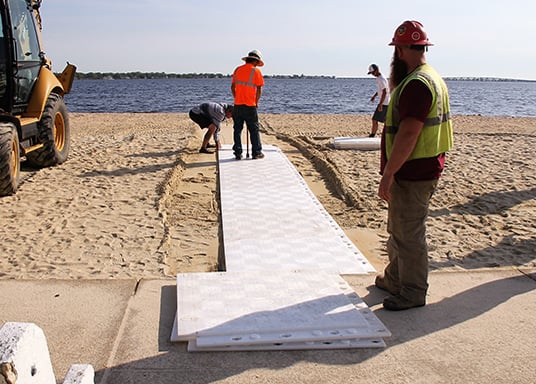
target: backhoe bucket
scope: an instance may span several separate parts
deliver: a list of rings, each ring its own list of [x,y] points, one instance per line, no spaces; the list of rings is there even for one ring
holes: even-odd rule
[[[64,93],[66,94],[70,93],[74,79],[76,71],[76,66],[73,65],[69,63],[67,63],[67,65],[61,74],[57,75],[58,78],[63,87]]]

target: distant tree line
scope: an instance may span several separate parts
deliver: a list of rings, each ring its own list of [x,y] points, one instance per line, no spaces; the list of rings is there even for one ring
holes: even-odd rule
[[[535,80],[510,79],[506,78],[481,77],[446,77],[443,79],[451,81],[471,81],[492,82],[535,82]]]
[[[162,79],[184,78],[188,79],[219,78],[230,78],[231,74],[211,73],[184,73],[146,72],[94,72],[80,73],[76,72],[75,79]],[[525,80],[501,78],[483,77],[446,77],[445,80],[454,81],[483,81],[506,82],[513,82],[517,81],[524,82],[534,82],[534,80]],[[314,75],[294,74],[292,75],[264,75],[265,78],[284,79],[332,79],[336,78],[335,76],[325,75]]]
[[[185,78],[189,79],[196,78],[230,78],[231,74],[211,73],[183,73],[183,74],[159,72],[126,72],[122,73],[110,72],[96,72],[80,73],[76,72],[75,79],[164,79]],[[306,75],[303,74],[299,75],[264,75],[265,78],[286,78],[294,79],[315,78],[335,78],[335,76],[326,76],[322,75],[318,76]]]
[[[80,79],[161,79],[184,78],[223,78],[230,77],[230,75],[224,75],[220,73],[190,73],[180,74],[160,72],[125,72],[121,73],[113,72],[98,72],[78,73],[77,71],[75,79]]]

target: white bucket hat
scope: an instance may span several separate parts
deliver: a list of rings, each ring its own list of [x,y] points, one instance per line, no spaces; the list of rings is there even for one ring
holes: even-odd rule
[[[258,50],[253,50],[248,53],[248,56],[242,58],[242,60],[246,61],[246,59],[253,59],[258,61],[258,66],[261,67],[265,64],[264,63],[262,59],[262,55],[260,51]]]

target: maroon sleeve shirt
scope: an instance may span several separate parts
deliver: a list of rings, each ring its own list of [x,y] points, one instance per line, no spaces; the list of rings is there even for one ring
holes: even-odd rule
[[[425,84],[417,80],[413,80],[407,84],[400,96],[399,105],[400,121],[410,117],[414,118],[422,122],[425,122],[432,104],[432,94]],[[430,180],[439,178],[444,167],[445,154],[441,154],[435,157],[415,159],[406,161],[395,175],[398,179],[414,181]],[[385,130],[382,135],[381,173],[383,174],[386,162],[385,145],[384,140]]]

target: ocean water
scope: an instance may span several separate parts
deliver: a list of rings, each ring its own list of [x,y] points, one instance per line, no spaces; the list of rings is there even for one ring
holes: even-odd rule
[[[201,79],[143,79],[121,80],[75,80],[71,93],[66,96],[66,102],[70,112],[188,112],[192,106],[207,101],[232,103],[229,78]],[[375,106],[369,100],[376,90],[374,78],[333,78],[273,79],[265,79],[265,85],[259,108],[259,113],[292,114],[296,113],[343,114],[371,114]],[[451,101],[452,114],[467,115],[532,117],[536,116],[536,82],[505,81],[447,80]]]

